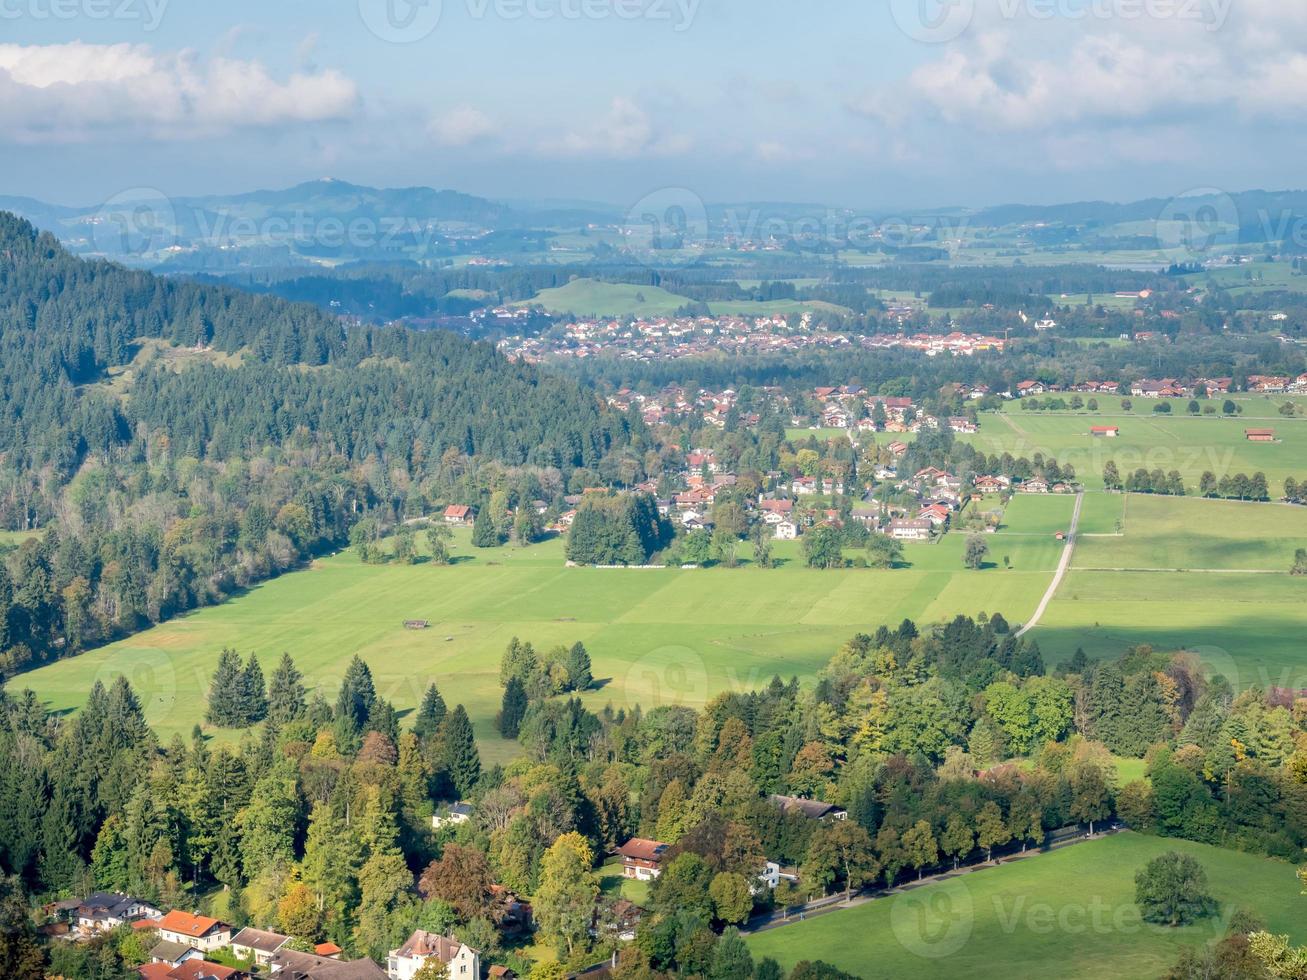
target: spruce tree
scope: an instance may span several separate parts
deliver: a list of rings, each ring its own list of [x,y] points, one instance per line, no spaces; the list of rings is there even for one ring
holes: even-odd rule
[[[210,686],[206,719],[210,724],[220,727],[241,727],[243,722],[241,703],[244,691],[245,673],[236,651],[225,647],[221,652]]]
[[[498,532],[487,507],[480,507],[474,520],[471,539],[472,546],[479,548],[488,548],[497,547],[500,543]]]
[[[466,799],[480,778],[481,766],[474,733],[464,706],[459,703],[446,719],[443,732],[444,767],[459,796]]]
[[[569,649],[565,664],[565,669],[568,674],[570,689],[579,692],[587,690],[593,681],[591,660],[587,651],[583,644],[578,641]]]
[[[424,694],[421,704],[415,718],[413,731],[420,741],[425,742],[438,733],[446,716],[447,710],[446,705],[435,684],[431,683]]]
[[[268,708],[268,703],[264,676],[256,655],[251,653],[242,672],[242,703],[243,727],[250,726],[266,717]]]
[[[351,740],[355,739],[365,730],[375,705],[376,695],[370,668],[361,658],[355,655],[348,666],[338,695],[335,712],[336,721]]]
[[[516,739],[520,731],[522,721],[527,710],[528,700],[524,685],[520,679],[513,677],[508,681],[503,694],[499,724],[500,734],[507,739]]]
[[[304,712],[306,703],[306,693],[301,674],[288,653],[284,653],[269,682],[268,691],[267,717],[270,722],[283,726],[299,717]]]

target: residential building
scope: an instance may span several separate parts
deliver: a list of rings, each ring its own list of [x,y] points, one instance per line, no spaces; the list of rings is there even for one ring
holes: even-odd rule
[[[623,877],[647,881],[658,877],[661,873],[664,854],[670,845],[648,839],[632,838],[615,851],[623,859]]]
[[[372,959],[362,958],[351,961],[343,961],[336,958],[296,951],[284,947],[274,954],[271,964],[272,977],[276,980],[387,980],[387,974]]]
[[[454,826],[469,822],[474,812],[472,805],[466,802],[457,802],[450,805],[442,812],[438,812],[432,816],[432,829],[439,829],[444,826]]]
[[[78,935],[85,938],[109,931],[123,924],[160,916],[162,911],[146,901],[121,893],[97,892],[86,897],[78,906],[74,914],[75,929]]]
[[[902,541],[929,541],[934,526],[929,519],[900,519],[891,521],[886,532],[893,538]]]
[[[389,952],[386,974],[391,980],[410,980],[428,962],[436,960],[445,966],[447,980],[480,980],[480,953],[456,939],[417,929],[402,946]]]
[[[231,944],[232,937],[232,927],[214,918],[189,913],[179,910],[171,910],[159,920],[156,927],[162,940],[184,944],[206,952]]]
[[[239,931],[231,940],[232,953],[239,959],[252,959],[258,966],[268,966],[276,952],[290,940],[290,936],[247,927]]]
[[[777,540],[795,540],[798,535],[798,529],[795,523],[789,520],[782,520],[774,525],[774,538]]]
[[[445,509],[443,517],[445,523],[452,525],[468,525],[474,522],[475,513],[472,507],[467,505],[450,505]]]
[[[778,794],[774,794],[769,797],[769,801],[784,813],[798,813],[809,819],[818,821],[835,820],[846,820],[848,815],[846,810],[836,805],[816,800]]]

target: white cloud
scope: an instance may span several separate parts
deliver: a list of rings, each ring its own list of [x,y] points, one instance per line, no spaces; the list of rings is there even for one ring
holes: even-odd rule
[[[355,83],[335,70],[294,72],[284,80],[273,78],[261,63],[224,57],[202,58],[191,51],[159,52],[144,44],[99,45],[74,42],[52,45],[0,44],[0,130],[19,142],[69,142],[107,137],[183,139],[217,135],[238,128],[321,122],[349,117],[357,107],[359,96]]]
[[[486,139],[496,133],[498,127],[490,117],[477,108],[467,105],[458,107],[447,113],[432,120],[430,128],[432,134],[440,144],[450,147],[466,146]]]
[[[605,116],[591,125],[569,131],[560,139],[544,139],[540,147],[541,152],[549,156],[627,159],[643,156],[670,156],[686,152],[691,147],[688,137],[660,132],[647,112],[632,100],[624,97],[614,97]]]

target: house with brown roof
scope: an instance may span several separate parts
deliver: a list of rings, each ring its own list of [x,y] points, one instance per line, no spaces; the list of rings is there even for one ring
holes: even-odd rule
[[[390,952],[387,959],[387,976],[392,980],[411,980],[416,973],[429,962],[435,960],[445,966],[447,980],[480,980],[480,953],[457,939],[417,929],[402,946]]]
[[[905,541],[929,541],[934,527],[931,521],[927,519],[898,519],[890,522],[885,533],[896,540]]]
[[[848,815],[844,808],[826,802],[779,794],[772,794],[768,800],[785,814],[797,813],[808,819],[820,821],[833,820],[846,820]]]
[[[139,967],[138,972],[143,980],[248,980],[250,974],[241,970],[199,958],[187,960],[176,966],[160,962],[153,962]]]
[[[1268,428],[1254,428],[1245,430],[1245,436],[1248,441],[1253,442],[1275,442],[1275,430]]]
[[[83,899],[72,914],[74,927],[79,937],[87,938],[113,929],[123,924],[159,917],[161,910],[146,901],[122,893],[96,892]]]
[[[271,974],[278,980],[386,980],[387,974],[372,959],[364,958],[348,961],[298,951],[283,947],[273,957],[271,964]]]
[[[639,880],[651,880],[660,876],[665,853],[670,845],[649,839],[632,838],[615,851],[623,859],[623,877]]]
[[[260,966],[266,966],[270,964],[273,955],[290,940],[290,936],[247,927],[240,930],[231,940],[232,953],[239,959],[251,960]]]
[[[206,952],[231,944],[233,927],[214,918],[185,912],[181,910],[173,910],[161,917],[155,927],[159,933],[161,940],[183,944]]]

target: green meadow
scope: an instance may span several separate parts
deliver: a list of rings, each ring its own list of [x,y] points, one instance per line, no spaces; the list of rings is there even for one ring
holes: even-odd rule
[[[1096,537],[1083,526],[1070,571],[1034,633],[1050,663],[1060,662],[1081,646],[1091,656],[1115,656],[1126,646],[1145,642],[1163,650],[1188,649],[1198,653],[1212,670],[1224,675],[1238,686],[1307,686],[1307,660],[1300,640],[1307,628],[1307,580],[1288,574],[1295,549],[1307,546],[1307,508],[1213,500],[1087,493],[1084,513],[1093,516],[1095,529],[1121,520],[1122,534]]]
[[[1210,471],[1217,475],[1264,472],[1274,495],[1279,496],[1286,478],[1307,479],[1307,420],[1277,417],[1273,420],[1252,417],[1250,412],[1236,419],[1213,416],[1188,417],[1182,400],[1172,406],[1181,413],[1163,417],[1152,413],[1144,399],[1134,399],[1135,411],[1127,414],[1007,411],[982,415],[980,432],[960,438],[989,453],[1031,457],[1038,452],[1074,466],[1078,478],[1090,489],[1102,489],[1102,470],[1108,459],[1115,462],[1123,476],[1136,469],[1178,470],[1189,487],[1195,491],[1203,471]],[[1250,443],[1245,436],[1246,427],[1270,427],[1276,430],[1276,443]],[[1119,425],[1119,438],[1094,437],[1089,433],[1092,425]]]
[[[754,690],[776,674],[810,679],[850,635],[904,619],[933,622],[964,613],[1001,611],[1015,623],[1032,614],[1058,560],[1060,545],[1041,530],[1024,534],[1019,510],[1010,529],[991,537],[991,565],[977,572],[963,569],[963,535],[949,535],[941,543],[908,545],[905,568],[816,571],[803,568],[798,542],[777,542],[778,568],[628,569],[566,568],[559,538],[526,548],[471,549],[466,530],[457,533],[454,565],[363,565],[351,550],[316,562],[309,568],[268,581],[219,606],[193,612],[113,644],[26,674],[10,686],[32,688],[56,710],[76,710],[94,681],[125,673],[141,694],[151,723],[165,736],[188,731],[203,717],[205,693],[219,652],[225,647],[259,654],[267,672],[283,651],[291,653],[310,684],[332,699],[347,662],[357,653],[371,665],[379,692],[404,713],[414,709],[427,685],[436,681],[448,703],[465,703],[489,759],[509,758],[517,747],[498,738],[493,725],[501,694],[498,676],[500,654],[514,635],[543,648],[582,640],[592,655],[596,685],[584,698],[593,707],[674,704],[700,705],[723,690]],[[428,620],[428,630],[405,630],[405,620]]]
[[[866,980],[954,976],[1009,980],[1154,978],[1163,975],[1184,949],[1219,940],[1236,910],[1252,911],[1270,930],[1303,941],[1307,936],[1302,913],[1306,906],[1291,864],[1189,842],[1124,833],[964,874],[747,937],[755,960],[770,955],[788,970],[801,960],[821,959]],[[1134,903],[1134,875],[1148,860],[1171,849],[1191,854],[1202,864],[1220,911],[1211,918],[1178,929],[1144,924]]]
[[[656,286],[605,282],[587,278],[577,278],[562,286],[543,290],[530,300],[516,305],[539,305],[551,312],[579,316],[649,317],[668,316],[691,303],[691,299]],[[756,316],[798,313],[809,310],[851,313],[847,308],[820,301],[778,300],[767,301],[745,300],[727,300],[708,303],[712,315],[733,315]]]

